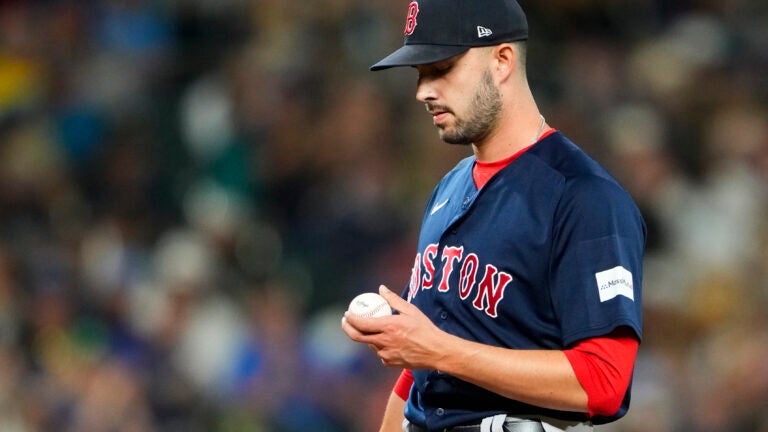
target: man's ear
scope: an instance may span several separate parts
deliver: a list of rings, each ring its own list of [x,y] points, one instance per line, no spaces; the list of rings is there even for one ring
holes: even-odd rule
[[[503,43],[496,46],[494,50],[494,59],[496,62],[497,75],[500,82],[508,79],[512,75],[513,75],[518,67],[518,63],[517,58],[519,54],[515,46],[509,43]]]

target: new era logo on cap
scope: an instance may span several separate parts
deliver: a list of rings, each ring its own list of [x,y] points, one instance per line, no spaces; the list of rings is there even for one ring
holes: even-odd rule
[[[411,0],[408,4],[404,32],[404,46],[371,67],[371,71],[400,66],[413,66],[438,62],[460,54],[473,47],[494,45],[499,43],[526,40],[528,36],[528,26],[525,14],[516,0]]]
[[[492,35],[493,33],[491,30],[485,27],[481,26],[477,26],[477,34],[479,38],[488,37]]]

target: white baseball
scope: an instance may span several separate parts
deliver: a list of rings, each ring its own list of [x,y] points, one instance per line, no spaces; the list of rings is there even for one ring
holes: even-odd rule
[[[349,306],[348,311],[353,314],[364,317],[381,317],[391,315],[392,311],[389,305],[383,297],[375,293],[370,292],[358,295],[352,300]]]

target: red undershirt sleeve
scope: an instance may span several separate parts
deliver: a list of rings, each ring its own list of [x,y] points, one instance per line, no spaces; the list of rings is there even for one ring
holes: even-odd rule
[[[403,369],[392,391],[397,395],[403,400],[407,400],[409,396],[410,390],[414,382],[414,378],[410,369]]]
[[[639,342],[632,330],[626,327],[620,327],[607,336],[583,340],[572,348],[564,351],[571,365],[578,380],[588,395],[588,414],[592,416],[599,415],[610,416],[615,414],[619,409],[629,384],[633,370]]]

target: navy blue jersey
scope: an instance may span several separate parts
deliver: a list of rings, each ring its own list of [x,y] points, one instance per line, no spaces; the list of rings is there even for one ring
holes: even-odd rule
[[[496,346],[519,349],[566,349],[583,339],[606,335],[619,326],[631,327],[640,339],[642,335],[641,290],[645,227],[641,215],[630,196],[607,171],[559,132],[545,137],[497,174],[478,191],[471,176],[475,157],[464,158],[436,187],[426,208],[410,283],[402,295],[427,315],[442,330],[465,339]],[[435,370],[413,370],[414,382],[405,412],[410,422],[435,430],[472,422],[499,413],[514,415],[539,415],[570,420],[586,420],[586,414],[549,410],[514,401]],[[625,414],[629,403],[629,389],[619,412],[611,418],[592,418],[595,423],[611,422]]]

